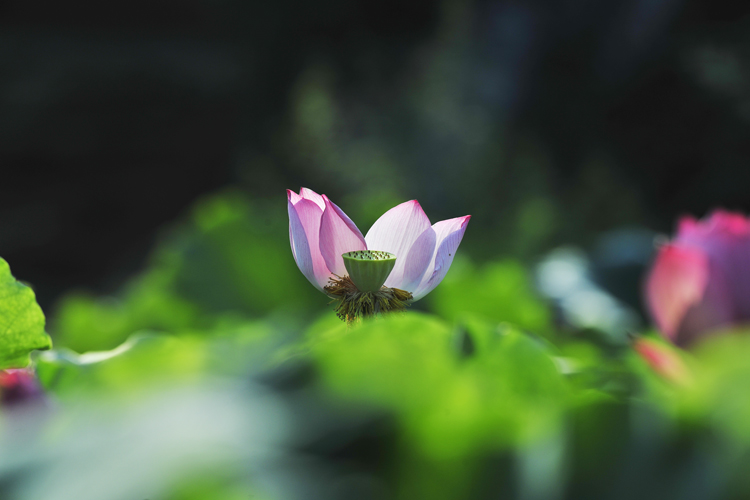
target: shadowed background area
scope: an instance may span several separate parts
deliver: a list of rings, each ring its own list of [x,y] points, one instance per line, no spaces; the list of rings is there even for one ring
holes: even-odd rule
[[[463,250],[480,259],[502,254],[529,259],[563,242],[591,247],[600,233],[627,225],[669,232],[677,214],[701,214],[714,205],[747,210],[750,99],[748,68],[749,8],[733,2],[637,0],[567,2],[521,1],[314,2],[166,1],[103,5],[9,0],[0,4],[0,159],[5,175],[0,187],[0,254],[12,263],[15,273],[34,285],[45,307],[66,289],[79,286],[110,292],[141,265],[160,227],[180,216],[197,197],[227,185],[236,185],[254,197],[275,199],[282,208],[284,189],[308,186],[331,195],[365,230],[381,211],[404,199],[418,198],[432,219],[470,213],[475,217]]]

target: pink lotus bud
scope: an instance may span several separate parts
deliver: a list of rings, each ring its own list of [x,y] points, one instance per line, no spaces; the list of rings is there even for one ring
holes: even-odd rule
[[[680,346],[686,346],[717,330],[750,321],[750,220],[741,214],[716,209],[708,218],[698,221],[691,217],[684,217],[679,221],[677,235],[672,241],[660,247],[652,268],[647,278],[645,290],[647,305],[656,324],[663,334]]]

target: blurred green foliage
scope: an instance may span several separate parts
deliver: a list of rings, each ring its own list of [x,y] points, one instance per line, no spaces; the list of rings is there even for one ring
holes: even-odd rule
[[[339,328],[340,334],[312,344],[313,355],[321,364],[323,382],[329,387],[352,398],[387,405],[403,417],[410,438],[421,452],[437,458],[453,458],[525,441],[547,431],[563,401],[563,383],[545,345],[510,327],[502,328],[472,320],[457,330],[449,324],[426,315],[412,313],[369,322],[349,330]],[[465,353],[460,336],[467,336],[474,345],[471,353]]]
[[[186,218],[164,234],[147,267],[112,298],[77,292],[61,300],[51,322],[57,349],[35,356],[36,373],[53,403],[65,411],[49,417],[49,444],[29,453],[26,464],[52,460],[45,450],[53,449],[63,461],[77,453],[65,439],[92,440],[99,426],[78,425],[67,409],[84,403],[90,416],[116,413],[180,391],[187,399],[146,410],[146,422],[173,422],[168,429],[118,419],[118,432],[156,439],[202,442],[198,459],[189,453],[169,453],[169,470],[156,459],[147,459],[136,471],[152,478],[153,499],[174,500],[256,498],[262,499],[335,498],[439,499],[468,498],[559,499],[639,497],[645,500],[671,498],[740,498],[749,491],[743,458],[750,456],[750,408],[746,399],[750,345],[747,334],[716,336],[688,355],[661,341],[660,345],[685,363],[691,377],[677,382],[661,377],[623,336],[558,324],[548,304],[537,296],[527,269],[511,258],[478,265],[461,253],[443,282],[413,310],[348,326],[336,317],[330,304],[299,273],[290,252],[283,202],[273,210],[232,190],[201,200]],[[197,404],[206,389],[220,383],[215,395],[230,402],[190,408],[196,427],[185,427],[170,413],[181,404]],[[122,455],[122,445],[106,444],[96,449],[106,462],[109,453]],[[62,493],[87,478],[83,475],[58,483]],[[21,465],[0,459],[0,478]],[[245,420],[244,407],[271,412]],[[240,439],[243,429],[258,427],[261,433]],[[256,450],[264,435],[282,436]],[[230,452],[230,458],[213,454],[215,448]],[[14,426],[11,412],[2,427]]]
[[[288,242],[288,223],[283,201],[272,209],[259,203],[253,204],[247,197],[235,192],[228,192],[207,198],[197,203],[187,220],[170,231],[155,251],[148,269],[131,280],[118,297],[93,297],[84,292],[72,293],[61,300],[52,327],[59,344],[77,352],[112,349],[127,339],[129,335],[143,329],[175,333],[191,329],[212,329],[226,317],[253,318],[269,314],[288,324],[288,328],[310,317],[314,303],[322,307],[327,300],[311,286],[296,268]]]
[[[92,397],[118,395],[123,396],[133,391],[153,390],[161,384],[187,383],[206,371],[208,354],[203,343],[197,340],[141,333],[130,337],[127,341],[111,351],[96,351],[80,355],[64,350],[51,351],[40,356],[36,363],[37,373],[42,384],[61,398]]]
[[[709,422],[725,436],[733,445],[745,450],[750,444],[750,401],[747,397],[750,386],[750,366],[747,361],[750,354],[750,337],[747,330],[727,331],[701,344],[695,351],[691,366],[694,376],[690,389],[681,401],[684,406],[684,411],[697,423]]]
[[[548,307],[540,299],[532,287],[529,274],[522,264],[514,260],[507,260],[499,262],[490,262],[478,267],[465,258],[457,258],[443,282],[427,298],[430,308],[445,318],[455,321],[460,320],[466,315],[476,315],[494,322],[508,322],[518,327],[540,334],[550,331],[551,314]]]
[[[323,385],[351,400],[383,406],[397,415],[403,429],[398,465],[403,466],[403,475],[398,477],[400,498],[459,498],[474,481],[479,458],[491,451],[503,450],[537,441],[558,433],[565,404],[565,385],[551,358],[548,346],[509,326],[501,328],[478,320],[468,321],[458,328],[430,316],[413,313],[368,322],[350,330],[340,327],[337,334],[312,343],[311,349],[321,368]],[[442,468],[441,480],[436,482],[432,474],[434,467]],[[453,464],[448,469],[441,466],[447,463]]]

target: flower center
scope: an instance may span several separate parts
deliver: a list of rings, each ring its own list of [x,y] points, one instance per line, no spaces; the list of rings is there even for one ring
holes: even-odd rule
[[[325,292],[337,303],[336,310],[337,316],[349,324],[356,322],[364,318],[386,313],[405,310],[413,298],[412,293],[395,288],[384,287],[383,285],[392,271],[396,261],[396,256],[385,251],[362,250],[346,253],[342,255],[346,269],[349,274],[343,277],[336,276],[329,279],[329,284],[324,287]]]
[[[346,269],[352,281],[360,292],[375,292],[379,291],[395,266],[396,260],[396,256],[388,252],[372,250],[362,250],[344,253],[342,256]]]

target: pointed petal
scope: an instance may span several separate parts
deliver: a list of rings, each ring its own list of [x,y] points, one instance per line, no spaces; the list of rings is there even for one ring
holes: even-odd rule
[[[425,273],[419,286],[412,292],[415,301],[420,299],[426,295],[431,291],[440,283],[447,273],[462,239],[471,216],[470,215],[442,221],[436,223],[432,227],[436,234],[436,245],[435,252],[430,265]]]
[[[677,244],[666,244],[660,248],[646,282],[646,298],[648,307],[658,327],[667,337],[674,340],[688,310],[702,300],[708,283],[709,275],[709,265],[707,256],[703,251],[693,248]]]
[[[404,289],[406,281],[414,281],[418,273],[420,279],[431,259],[434,248],[434,241],[431,249],[427,249],[430,255],[424,255],[425,251],[418,251],[410,255],[410,250],[419,237],[431,226],[429,219],[415,199],[401,204],[389,210],[378,219],[369,230],[365,238],[369,249],[389,252],[397,256],[396,265],[384,285]],[[420,247],[428,247],[432,240],[427,233],[420,243]],[[409,267],[409,278],[405,279],[405,270]]]
[[[291,190],[287,189],[288,201],[289,201],[294,205],[300,200],[303,198],[298,194]]]
[[[328,280],[330,273],[320,252],[318,240],[322,215],[322,211],[314,202],[297,197],[296,205],[293,201],[295,193],[288,191],[288,209],[290,224],[290,240],[293,254],[299,268],[308,280],[317,288],[322,291]]]
[[[307,188],[302,187],[300,191],[300,196],[305,199],[311,200],[317,204],[321,210],[321,211],[325,209],[325,203],[323,197],[319,194]]]
[[[736,235],[746,235],[750,233],[750,220],[742,214],[738,212],[733,212],[721,209],[715,209],[708,219],[707,224],[713,231],[726,233]]]
[[[731,241],[738,238],[750,237],[750,219],[739,213],[718,209],[699,221],[690,216],[681,217],[677,225],[677,241],[695,243],[702,247],[709,245],[718,239]],[[724,240],[718,244],[724,244]]]
[[[313,264],[308,241],[304,228],[292,202],[292,198],[289,194],[288,199],[289,231],[290,241],[293,256],[300,270],[307,279],[317,287],[318,285],[314,278]]]
[[[365,240],[356,226],[343,211],[323,195],[325,206],[320,226],[319,247],[327,268],[334,274],[342,277],[347,274],[341,255],[347,252],[368,249]]]
[[[417,239],[412,245],[405,259],[402,259],[404,264],[402,276],[396,276],[392,273],[386,282],[386,286],[398,288],[408,291],[416,290],[423,278],[427,270],[431,268],[437,242],[437,234],[433,227],[428,227]]]

